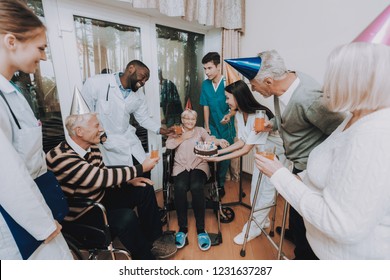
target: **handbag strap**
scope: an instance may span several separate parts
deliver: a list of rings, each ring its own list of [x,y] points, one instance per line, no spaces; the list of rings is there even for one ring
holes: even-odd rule
[[[16,117],[9,104],[7,100],[1,90],[0,93],[1,96],[4,100],[9,109],[14,120],[19,129],[21,129],[21,127]]]

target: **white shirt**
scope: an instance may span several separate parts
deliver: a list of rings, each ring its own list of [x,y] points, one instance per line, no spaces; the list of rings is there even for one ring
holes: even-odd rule
[[[264,132],[256,134],[254,130],[255,114],[248,114],[247,122],[245,123],[243,114],[241,112],[237,111],[235,117],[236,117],[237,125],[237,135],[239,139],[240,139],[247,144],[252,144],[256,145],[261,144],[265,144],[267,140],[268,134],[267,132]]]
[[[284,168],[280,169],[271,177],[271,181],[280,193],[302,216],[305,222],[307,238],[315,254],[321,259],[390,259],[390,185],[389,181],[390,159],[390,109],[384,109],[365,116],[344,131],[343,130],[350,119],[351,115],[322,143],[314,149],[309,156],[306,175],[302,182],[298,180]]]
[[[280,113],[282,117],[284,111],[288,104],[292,96],[292,95],[298,86],[299,86],[300,80],[297,76],[296,79],[294,81],[287,90],[288,91],[284,92],[280,97],[279,95],[279,101]]]
[[[68,137],[66,141],[73,150],[82,157],[84,158],[87,153],[91,151],[91,150],[89,147],[88,150],[85,150],[82,148],[76,143],[75,143],[71,137]]]

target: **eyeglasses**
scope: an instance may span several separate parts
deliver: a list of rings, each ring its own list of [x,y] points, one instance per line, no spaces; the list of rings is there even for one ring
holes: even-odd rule
[[[183,120],[196,121],[196,118],[194,118],[182,117]]]

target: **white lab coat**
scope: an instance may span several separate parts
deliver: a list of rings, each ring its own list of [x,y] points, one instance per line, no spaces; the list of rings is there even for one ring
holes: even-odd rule
[[[0,203],[10,216],[33,236],[38,240],[45,240],[56,228],[51,212],[33,179],[46,172],[46,165],[42,145],[41,127],[35,118],[27,102],[21,93],[16,92],[12,85],[0,74],[0,89],[6,97],[22,128],[17,127],[4,100],[0,97],[0,181]],[[61,233],[56,238],[47,244],[42,244],[28,259],[73,259]],[[10,231],[2,215],[0,213],[0,259],[22,259],[21,255]]]
[[[26,166],[32,177],[34,179],[47,172],[45,157],[42,147],[42,127],[40,122],[35,117],[27,101],[21,93],[16,90],[14,86],[1,75],[0,76],[0,88],[8,102],[20,125],[21,129],[18,128],[4,100],[0,96],[0,127],[24,161]]]
[[[151,119],[147,106],[144,93],[140,90],[133,92],[125,99],[116,81],[114,74],[100,74],[87,79],[83,87],[81,92],[91,111],[97,112],[103,127],[107,135],[107,140],[104,144],[99,146],[102,153],[104,162],[107,166],[114,165],[124,165],[133,166],[132,154],[140,164],[145,160],[146,156],[140,140],[135,133],[136,129],[128,123],[132,112],[138,123],[143,127],[153,132],[157,132],[161,125]]]

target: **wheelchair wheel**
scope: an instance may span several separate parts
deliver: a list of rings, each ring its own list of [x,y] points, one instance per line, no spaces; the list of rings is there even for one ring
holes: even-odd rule
[[[65,234],[63,234],[66,242],[69,248],[70,252],[73,257],[74,260],[84,260],[84,258],[81,252],[78,248],[71,240],[72,238]]]
[[[219,212],[220,218],[220,222],[223,223],[229,223],[233,221],[235,217],[235,213],[233,209],[229,207],[225,206],[222,206],[220,211]]]

